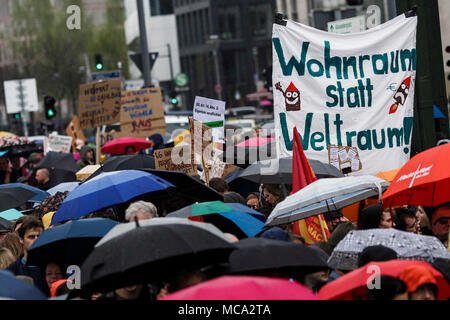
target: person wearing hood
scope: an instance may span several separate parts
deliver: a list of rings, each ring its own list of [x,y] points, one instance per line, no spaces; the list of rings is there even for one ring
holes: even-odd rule
[[[154,150],[163,149],[164,147],[164,140],[161,134],[155,133],[157,134],[154,134],[149,137],[149,141],[153,142],[152,143],[152,147],[151,154],[153,157]]]
[[[83,168],[88,165],[94,165],[95,163],[94,150],[90,147],[87,144],[80,149],[80,160],[77,161],[77,165],[79,170]]]

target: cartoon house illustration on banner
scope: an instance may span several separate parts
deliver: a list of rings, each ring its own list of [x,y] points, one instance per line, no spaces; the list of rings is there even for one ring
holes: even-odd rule
[[[282,92],[285,99],[286,112],[287,111],[299,111],[301,110],[301,106],[300,93],[292,81],[286,90],[287,91],[283,91],[281,84],[279,82],[275,85],[276,89]]]

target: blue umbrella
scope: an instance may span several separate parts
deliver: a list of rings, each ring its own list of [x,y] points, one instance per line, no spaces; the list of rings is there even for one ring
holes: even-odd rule
[[[21,213],[21,212],[13,208],[11,209],[9,209],[2,212],[0,212],[0,217],[9,221],[17,220],[18,219],[23,216],[25,215]]]
[[[174,185],[152,174],[136,170],[121,170],[123,171],[105,172],[82,184],[73,190],[64,200],[53,217],[51,225],[68,220],[75,220],[87,214],[125,202],[142,195],[164,190],[170,187],[175,187]]]
[[[0,297],[12,299],[17,300],[47,300],[46,296],[37,288],[23,281],[16,278],[12,272],[4,270],[0,270]]]
[[[28,250],[27,264],[32,265],[39,265],[45,267],[47,263],[52,262],[57,263],[63,266],[76,265],[81,265],[85,259],[93,249],[96,243],[118,223],[110,219],[102,218],[90,218],[73,221],[62,225],[47,229],[43,232]]]
[[[246,206],[239,203],[224,203],[220,201],[216,201],[212,202],[206,202],[194,204],[173,212],[168,215],[168,217],[182,217],[197,221],[208,222],[214,225],[224,232],[228,232],[234,234],[239,238],[252,237],[263,231],[265,219],[264,215]]]
[[[0,189],[21,188],[34,192],[36,195],[28,201],[31,202],[39,202],[43,201],[46,197],[50,195],[48,192],[42,190],[32,186],[26,184],[20,183],[8,183],[10,184],[6,184],[0,185]]]
[[[234,212],[242,212],[249,213],[249,214],[263,222],[267,221],[266,220],[266,217],[261,213],[241,203],[227,203],[227,207],[228,206],[234,209]]]
[[[67,191],[71,192],[74,189],[81,183],[79,182],[63,182],[52,188],[46,191],[51,194],[49,195],[54,195],[58,192],[63,192],[63,193]]]

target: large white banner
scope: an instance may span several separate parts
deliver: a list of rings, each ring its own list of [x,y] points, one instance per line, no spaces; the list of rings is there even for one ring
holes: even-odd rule
[[[412,132],[414,89],[416,70],[416,39],[417,17],[407,18],[402,15],[381,25],[360,33],[343,35],[326,32],[288,20],[286,26],[273,24],[273,74],[275,123],[277,135],[279,157],[292,156],[293,128],[297,127],[306,156],[310,159],[315,159],[329,163],[328,145],[356,147],[359,153],[362,167],[357,174],[374,174],[400,167],[409,159]]]

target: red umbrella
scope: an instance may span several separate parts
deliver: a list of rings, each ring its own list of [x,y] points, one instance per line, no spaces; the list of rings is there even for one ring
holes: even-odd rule
[[[147,149],[152,146],[152,142],[142,139],[130,137],[120,138],[107,142],[101,149],[102,153],[114,154],[116,155],[125,154],[125,149],[129,146],[133,146],[137,152],[141,149]]]
[[[425,266],[431,270],[438,284],[438,299],[447,299],[450,295],[450,287],[443,275],[426,262],[413,260],[389,260],[391,261],[377,262],[372,262],[362,267],[352,271],[327,284],[321,288],[318,294],[323,300],[365,300],[367,292],[367,284],[372,283],[375,270],[379,270],[380,274],[385,276],[398,277],[404,269],[410,266],[415,265]]]
[[[223,276],[176,292],[166,296],[160,300],[320,300],[320,298],[311,291],[303,286],[295,282],[283,279],[249,276]]]
[[[450,143],[432,148],[418,154],[412,158],[401,168],[384,194],[382,199],[384,207],[389,207],[403,205],[412,205],[435,206],[450,201],[450,172],[449,160],[450,158]]]
[[[238,144],[236,145],[239,147],[257,147],[261,145],[263,145],[272,140],[273,140],[273,138],[259,137],[253,137]]]

